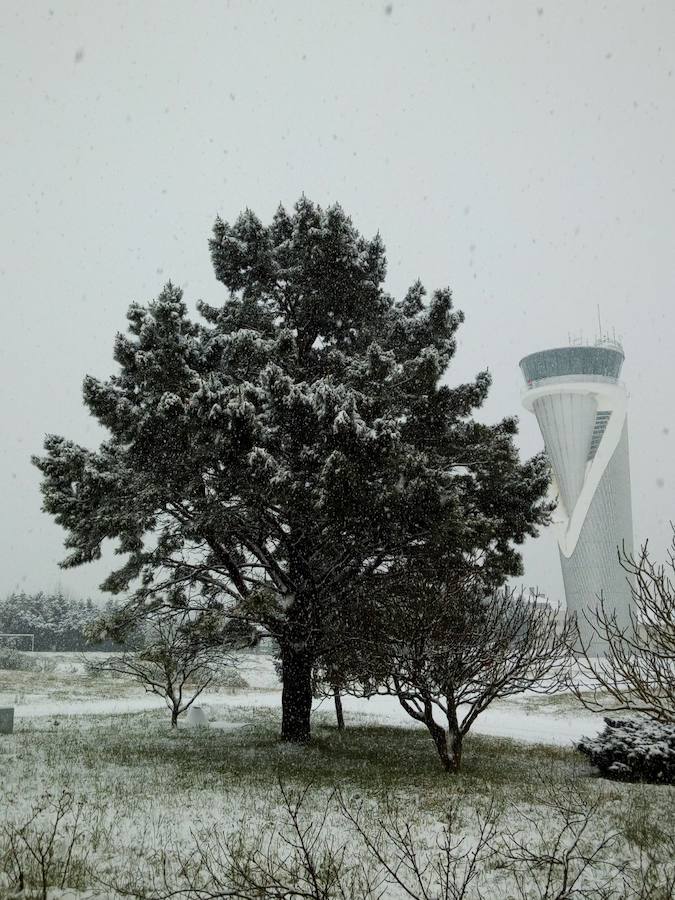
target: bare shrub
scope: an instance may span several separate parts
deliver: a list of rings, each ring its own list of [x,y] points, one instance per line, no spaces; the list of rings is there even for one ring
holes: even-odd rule
[[[386,797],[384,803],[384,815],[377,817],[374,833],[366,826],[362,814],[362,803],[353,810],[342,793],[338,792],[337,797],[340,810],[362,841],[369,857],[379,870],[377,882],[397,886],[412,900],[464,900],[471,888],[475,888],[475,896],[481,896],[475,884],[485,867],[495,856],[494,841],[497,834],[497,817],[494,799],[483,816],[477,813],[477,837],[471,842],[461,833],[461,821],[458,802],[451,803],[447,809],[440,833],[431,849],[420,848],[419,838],[399,809]]]
[[[295,791],[280,783],[279,789],[284,818],[283,826],[263,830],[243,827],[233,834],[211,829],[207,832],[191,832],[192,848],[187,853],[182,849],[162,852],[160,862],[161,882],[146,890],[134,883],[106,885],[125,895],[156,900],[167,900],[171,897],[198,898],[205,900],[230,897],[245,900],[304,898],[308,900],[367,900],[384,895],[375,893],[376,885],[369,871],[348,861],[346,845],[327,834],[326,820],[334,804],[334,792],[330,793],[319,808],[308,809],[311,785]]]
[[[628,711],[641,713],[660,722],[675,723],[675,541],[675,529],[665,565],[654,563],[650,557],[646,542],[637,557],[622,551],[619,561],[626,573],[632,593],[629,627],[622,627],[603,596],[595,609],[586,614],[594,635],[593,640],[576,651],[580,677],[570,677],[570,687],[584,706],[590,710],[611,712]],[[598,640],[606,646],[605,658],[591,656],[591,645]]]
[[[47,900],[49,888],[56,887],[63,889],[71,884],[71,878],[76,868],[81,869],[84,861],[80,847],[83,837],[82,814],[85,800],[74,798],[70,791],[64,790],[57,796],[46,793],[36,801],[27,820],[21,823],[7,821],[0,824],[0,861],[12,887],[20,893],[35,887],[43,900]]]
[[[187,897],[204,899],[234,897],[246,900],[301,898],[312,900],[363,900],[394,896],[420,900],[489,900],[496,895],[531,900],[646,900],[646,896],[661,897],[670,882],[663,859],[654,854],[631,866],[623,860],[627,844],[619,829],[607,829],[601,798],[588,799],[571,780],[551,785],[541,778],[541,804],[532,809],[513,807],[507,817],[498,811],[493,797],[482,812],[463,810],[458,800],[452,801],[437,828],[423,832],[413,826],[398,802],[385,795],[374,817],[364,800],[352,801],[338,788],[315,810],[309,786],[296,792],[280,786],[284,823],[261,833],[245,828],[229,835],[218,831],[193,835],[193,849],[177,851],[178,868],[172,866],[173,854],[163,854],[163,884],[143,893],[138,887],[117,889],[122,893],[149,898]],[[328,822],[330,811],[338,812],[349,829],[337,838],[334,821]],[[645,878],[652,887],[654,894],[644,894]]]
[[[572,780],[557,784],[542,780],[538,807],[530,812],[519,809],[519,825],[505,828],[500,836],[498,849],[499,855],[519,898],[523,900],[606,900],[623,896],[617,892],[626,867],[615,861],[621,838],[620,831],[604,828],[600,798],[589,800]]]
[[[640,847],[638,865],[630,869],[625,876],[624,885],[625,896],[629,897],[633,900],[671,900],[675,895],[675,840],[671,834],[668,846],[658,851],[654,848]]]
[[[619,812],[619,822],[621,831],[632,851],[633,859],[625,874],[626,895],[637,900],[671,900],[675,895],[675,835],[667,818],[654,818],[650,792],[632,794],[631,802]]]
[[[82,849],[84,804],[67,793],[42,797],[26,821],[0,827],[0,871],[5,870],[8,880],[0,885],[27,896],[43,896],[55,888],[95,889],[142,900],[238,898],[242,900],[371,900],[404,896],[412,900],[492,900],[495,896],[520,900],[670,900],[675,886],[674,839],[666,830],[655,836],[651,819],[633,811],[609,826],[605,796],[591,796],[571,778],[555,783],[548,774],[534,774],[536,804],[500,807],[496,797],[486,798],[482,808],[471,808],[455,795],[438,821],[411,822],[409,799],[385,794],[376,801],[349,796],[340,788],[318,795],[310,785],[294,790],[280,782],[279,795],[282,817],[277,825],[243,824],[232,832],[216,828],[192,832],[190,843],[142,834],[127,879],[103,875],[104,866],[90,864]]]

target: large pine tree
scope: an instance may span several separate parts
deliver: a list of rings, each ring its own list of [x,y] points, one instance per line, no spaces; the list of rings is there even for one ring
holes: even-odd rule
[[[512,440],[517,428],[513,418],[488,427],[471,419],[486,397],[491,378],[483,371],[474,382],[451,388],[441,380],[453,356],[462,314],[453,310],[449,290],[437,290],[428,301],[418,281],[399,302],[384,292],[385,258],[381,239],[363,239],[338,205],[323,210],[303,197],[290,214],[281,207],[267,227],[248,209],[231,225],[217,219],[209,246],[216,276],[229,292],[221,306],[197,305],[205,322],[191,322],[180,290],[169,283],[154,302],[130,306],[128,334],[116,336],[114,355],[120,369],[107,380],[84,379],[84,402],[111,436],[94,452],[56,435],[45,438],[46,456],[34,459],[43,474],[44,507],[67,531],[65,568],[98,559],[104,539],[114,539],[126,562],[103,583],[108,592],[129,592],[126,609],[130,621],[159,599],[173,596],[195,608],[222,608],[229,616],[259,623],[278,640],[283,664],[282,738],[296,741],[310,738],[311,668],[322,654],[334,652],[341,605],[370,573],[386,573],[394,560],[428,557],[440,546],[452,548],[459,567],[478,556],[485,574],[496,583],[521,570],[517,545],[547,519],[547,466],[542,456],[521,464]]]

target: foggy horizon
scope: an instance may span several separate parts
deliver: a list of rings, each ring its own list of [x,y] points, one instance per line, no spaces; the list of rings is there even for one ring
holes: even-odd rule
[[[522,409],[520,359],[534,351],[567,345],[570,335],[596,339],[599,305],[603,331],[620,336],[624,348],[635,546],[649,538],[655,558],[663,558],[675,512],[672,465],[675,418],[670,396],[675,368],[668,338],[674,333],[672,223],[675,212],[675,122],[673,108],[675,57],[662,38],[675,27],[675,9],[669,4],[601,6],[576,0],[570,3],[345,3],[340,5],[240,3],[152,4],[6,3],[1,58],[6,131],[3,143],[2,383],[6,385],[2,434],[3,564],[0,592],[50,590],[58,585],[75,596],[101,597],[98,586],[119,558],[108,552],[101,562],[61,571],[65,532],[40,510],[39,475],[29,456],[41,453],[45,433],[57,433],[93,449],[105,435],[81,402],[84,374],[105,378],[116,370],[111,350],[130,303],[152,301],[169,279],[183,287],[190,312],[199,298],[216,305],[226,297],[212,272],[207,243],[216,215],[231,222],[248,206],[267,224],[279,203],[291,207],[302,193],[323,207],[339,202],[366,238],[379,231],[388,252],[387,291],[399,298],[419,276],[429,293],[448,284],[466,318],[446,381],[459,384],[488,367],[494,381],[480,420],[519,416],[518,444],[523,459],[543,449],[536,418]],[[546,530],[524,546],[522,583],[564,600],[556,539]]]

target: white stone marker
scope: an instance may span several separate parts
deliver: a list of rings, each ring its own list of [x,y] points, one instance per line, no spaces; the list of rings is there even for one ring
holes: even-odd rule
[[[208,719],[204,709],[200,706],[195,706],[193,705],[188,708],[186,722],[189,727],[208,727]]]

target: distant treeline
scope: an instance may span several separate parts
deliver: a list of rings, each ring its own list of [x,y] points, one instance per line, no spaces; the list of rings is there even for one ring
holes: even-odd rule
[[[34,649],[45,651],[77,651],[89,649],[106,650],[118,649],[119,645],[109,641],[93,645],[87,642],[85,632],[86,626],[104,613],[105,609],[97,606],[89,599],[82,600],[73,598],[60,591],[50,593],[41,591],[36,593],[14,592],[0,599],[0,633],[25,633],[34,635]],[[18,649],[30,649],[30,643],[24,640],[15,641],[2,636],[0,646],[14,646]]]

